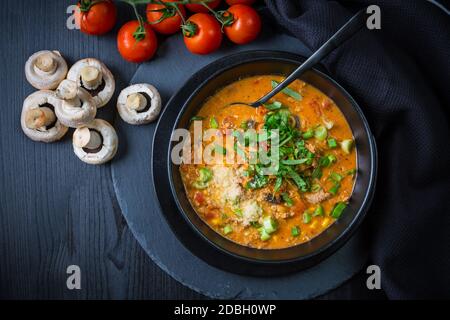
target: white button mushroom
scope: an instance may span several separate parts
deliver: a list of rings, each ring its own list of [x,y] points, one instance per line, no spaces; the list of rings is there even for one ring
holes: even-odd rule
[[[66,76],[68,68],[66,62],[59,52],[46,50],[34,53],[27,61],[25,65],[25,74],[28,81],[31,85],[37,89],[44,90],[54,90]]]
[[[107,121],[100,119],[95,119],[90,123],[83,127],[76,129],[73,136],[73,147],[75,153],[80,160],[89,164],[102,164],[111,160],[116,154],[118,146],[118,138],[115,130]]]
[[[124,89],[120,94],[118,98],[117,107],[119,114],[124,121],[130,124],[137,125],[146,124],[155,120],[158,116],[161,110],[161,98],[159,93],[153,85],[145,84],[135,84]]]
[[[67,77],[68,80],[75,81],[79,87],[83,87],[90,93],[94,100],[97,108],[105,106],[111,99],[115,90],[115,81],[113,76],[109,69],[104,64],[98,60],[93,58],[89,58],[78,61],[74,64],[69,71]]]
[[[21,119],[21,127],[25,134],[31,139],[35,141],[47,142],[53,142],[62,138],[67,132],[68,128],[61,123],[56,117],[54,112],[50,107],[58,108],[62,102],[53,91],[43,90],[32,94],[25,99],[22,110]]]
[[[58,87],[55,94],[64,101],[61,104],[55,107],[55,111],[56,115],[61,122],[68,127],[77,128],[93,121],[96,115],[97,110],[95,102],[89,93],[84,89],[77,86],[76,82],[69,80],[64,80]]]

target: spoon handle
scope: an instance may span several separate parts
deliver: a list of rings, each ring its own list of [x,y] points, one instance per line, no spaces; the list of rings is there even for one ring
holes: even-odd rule
[[[285,88],[295,80],[298,79],[301,74],[310,69],[318,63],[325,57],[357,32],[365,25],[366,19],[366,10],[364,9],[358,12],[347,22],[326,42],[302,64],[283,81],[274,88],[274,89],[254,103],[255,107],[265,103],[274,96]]]

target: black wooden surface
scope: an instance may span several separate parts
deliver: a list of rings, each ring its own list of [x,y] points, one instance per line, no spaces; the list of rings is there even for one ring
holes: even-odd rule
[[[84,165],[73,153],[70,132],[62,142],[47,145],[33,142],[24,136],[20,128],[20,115],[23,99],[35,90],[25,80],[23,69],[26,60],[33,52],[44,49],[58,49],[72,63],[81,58],[96,57],[105,62],[115,74],[118,88],[124,88],[138,66],[122,61],[117,52],[114,32],[104,37],[89,37],[66,28],[66,8],[72,1],[50,1],[2,0],[0,23],[2,36],[0,86],[1,97],[0,134],[0,298],[5,299],[73,299],[156,299],[202,298],[202,296],[180,285],[159,269],[144,252],[134,239],[122,216],[113,190],[110,165],[98,166]],[[365,287],[365,277],[363,273],[351,281],[322,298],[373,298],[382,297],[382,293],[369,291]],[[80,265],[82,273],[82,289],[70,291],[66,287],[66,267],[72,264]],[[100,117],[113,122],[115,109],[111,103],[98,112]],[[118,26],[132,16],[128,7],[119,5],[120,20]]]

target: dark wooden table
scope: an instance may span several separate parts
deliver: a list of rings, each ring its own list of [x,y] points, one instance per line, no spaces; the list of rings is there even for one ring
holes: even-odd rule
[[[1,63],[0,168],[0,299],[191,299],[204,297],[182,286],[159,269],[144,252],[133,237],[121,214],[113,189],[110,165],[98,166],[88,166],[77,159],[72,150],[71,131],[61,142],[49,145],[32,142],[22,132],[20,126],[20,114],[24,98],[35,90],[26,81],[23,69],[26,60],[33,52],[44,49],[60,50],[70,64],[79,59],[92,56],[103,60],[115,74],[118,88],[125,87],[138,66],[123,61],[117,52],[114,32],[104,37],[89,37],[66,28],[67,8],[73,1],[47,1],[3,0],[0,21],[2,33]],[[370,291],[365,288],[365,274],[361,273],[348,283],[323,297],[327,299],[372,298],[384,297],[382,293]],[[70,291],[66,286],[66,267],[72,264],[79,265],[82,271],[82,289]],[[98,112],[100,117],[113,123],[115,116],[114,104],[110,104]],[[131,18],[130,8],[119,4],[120,25]]]

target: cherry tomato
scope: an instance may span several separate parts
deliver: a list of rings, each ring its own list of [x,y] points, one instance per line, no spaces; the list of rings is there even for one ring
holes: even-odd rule
[[[249,5],[249,6],[256,2],[256,0],[226,0],[226,3],[231,6],[236,4],[240,4]]]
[[[75,17],[76,23],[80,26],[80,30],[84,33],[92,35],[99,35],[104,34],[112,30],[116,22],[117,18],[117,9],[115,5],[112,0],[107,0],[100,2],[94,3],[94,0],[83,0],[77,3],[79,9],[75,13]]]
[[[144,30],[140,26],[139,22],[136,20],[128,22],[122,26],[118,33],[117,40],[118,49],[123,58],[128,61],[138,63],[151,59],[155,53],[158,45],[156,36],[153,30],[148,24],[144,24]],[[136,32],[141,34],[137,36]],[[142,33],[145,30],[145,34]]]
[[[173,34],[179,31],[182,23],[182,19],[177,12],[175,7],[171,6],[165,6],[161,4],[148,4],[146,11],[147,19],[152,28],[159,33],[167,35]],[[179,9],[184,18],[186,16],[186,12],[183,5],[178,5]],[[179,0],[166,0],[165,3],[177,1]],[[153,11],[155,10],[163,10],[161,11]],[[158,22],[161,18],[162,20]]]
[[[220,47],[222,40],[221,26],[217,20],[211,15],[203,13],[198,13],[191,16],[187,22],[187,25],[183,27],[184,41],[189,51],[196,54],[207,54],[216,50]]]
[[[207,13],[210,11],[206,7],[201,4],[185,4],[186,8],[192,12],[197,13]],[[214,9],[218,7],[220,5],[221,1],[222,0],[216,0],[209,2],[205,2],[206,5],[210,7],[209,8]]]
[[[250,42],[257,38],[261,30],[261,19],[259,15],[256,10],[249,6],[245,5],[238,4],[230,7],[227,12],[233,15],[234,21],[232,25],[224,27],[224,31],[227,37],[233,42],[237,44],[245,44]]]

